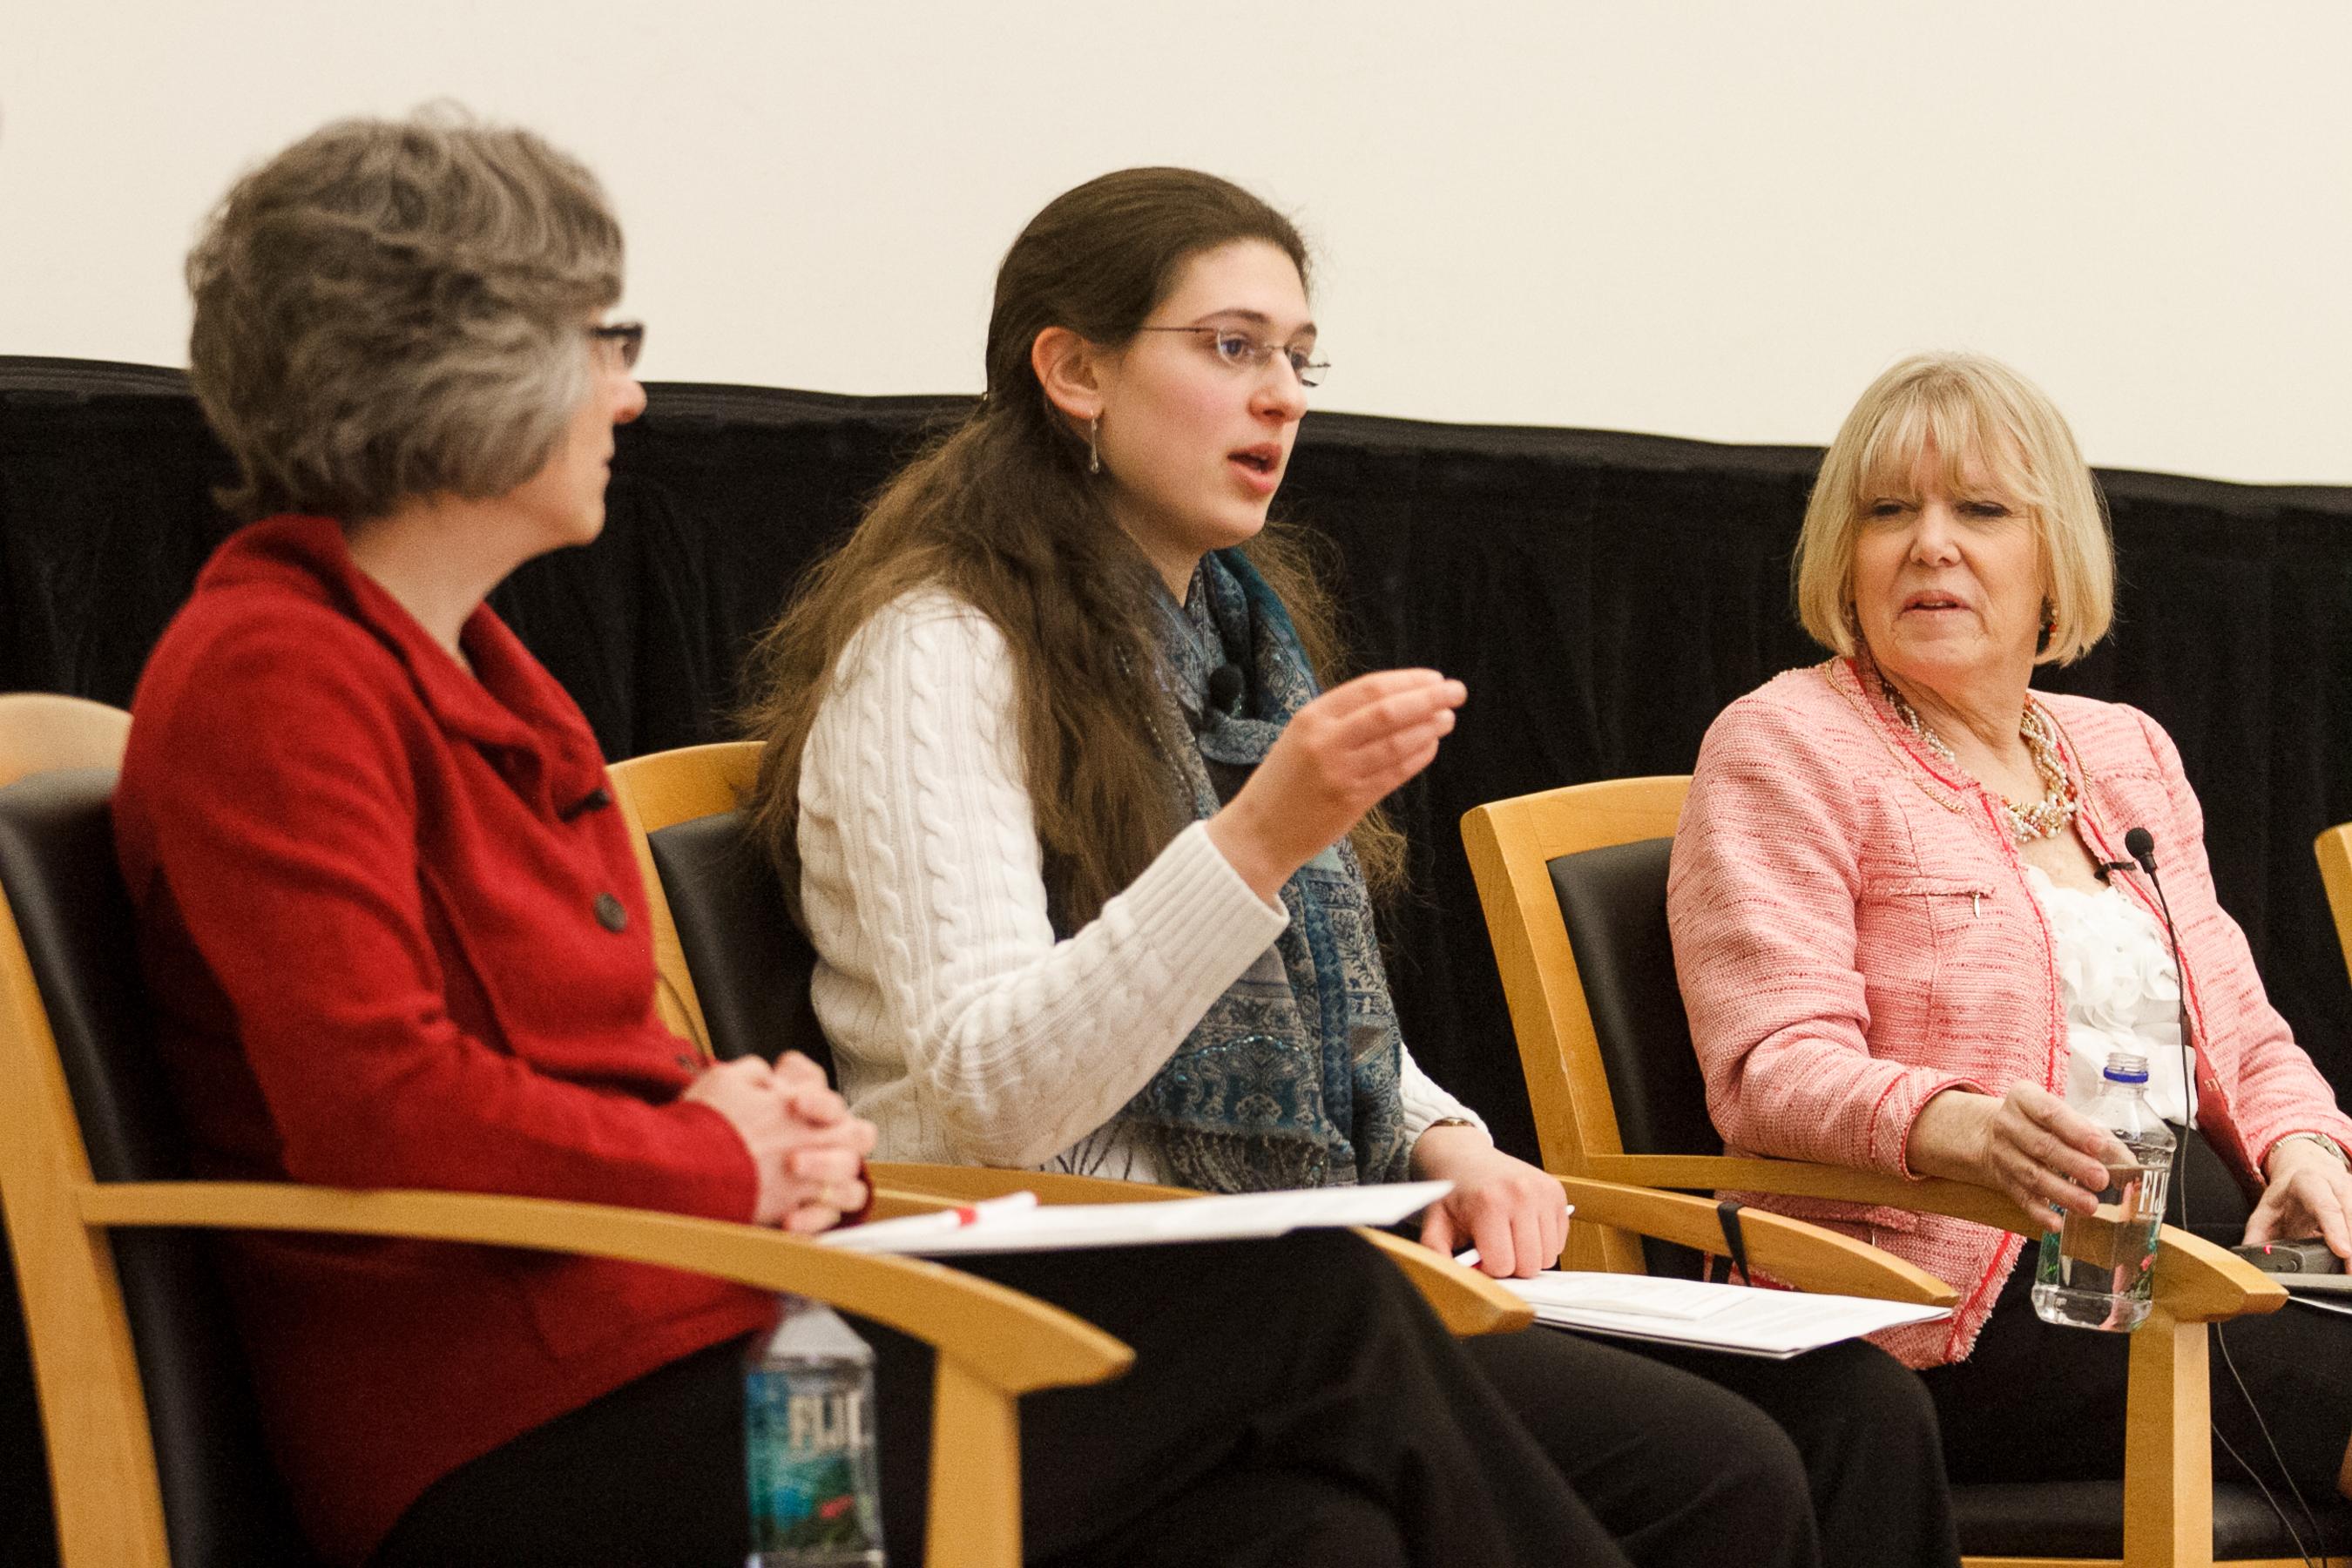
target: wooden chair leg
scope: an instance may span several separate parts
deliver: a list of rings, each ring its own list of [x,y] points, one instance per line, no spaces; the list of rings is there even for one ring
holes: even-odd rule
[[[936,1361],[927,1568],[1019,1568],[1022,1552],[1018,1417],[1015,1396],[987,1385],[943,1354]]]
[[[2209,1328],[2204,1322],[2176,1322],[2159,1307],[2131,1338],[2126,1427],[2124,1563],[2126,1568],[2210,1568],[2212,1563],[2212,1488],[2210,1426]]]

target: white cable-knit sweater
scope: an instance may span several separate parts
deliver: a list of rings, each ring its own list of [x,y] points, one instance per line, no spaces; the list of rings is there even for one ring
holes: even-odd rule
[[[1087,1141],[1149,1080],[1222,992],[1270,951],[1287,917],[1252,892],[1197,823],[1181,833],[1097,919],[1066,941],[1055,941],[1015,725],[1012,658],[999,631],[981,612],[941,590],[906,595],[866,624],[845,651],[809,734],[799,785],[803,909],[818,957],[812,993],[846,1098],[878,1128],[877,1159],[1083,1169],[1143,1182],[1163,1179],[1150,1151],[1118,1134]],[[1422,1073],[1406,1054],[1401,1083],[1409,1140],[1441,1118],[1478,1119]]]

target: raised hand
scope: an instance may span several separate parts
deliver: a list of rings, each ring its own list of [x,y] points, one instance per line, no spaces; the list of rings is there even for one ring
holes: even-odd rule
[[[1296,713],[1245,784],[1207,824],[1212,839],[1251,888],[1271,902],[1293,872],[1347,834],[1369,809],[1430,764],[1467,693],[1462,683],[1428,669],[1400,669],[1360,676],[1318,697]]]

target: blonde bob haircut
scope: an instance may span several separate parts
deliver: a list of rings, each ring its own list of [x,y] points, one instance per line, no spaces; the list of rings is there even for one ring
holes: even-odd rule
[[[194,306],[190,348],[192,386],[209,422],[236,461],[241,480],[220,499],[243,517],[301,510],[356,522],[385,514],[405,500],[438,493],[483,500],[512,489],[543,467],[591,383],[590,319],[621,293],[623,238],[598,184],[583,166],[528,131],[480,124],[446,104],[401,121],[345,120],[316,131],[239,180],[209,217],[185,267]]]
[[[2035,529],[2053,626],[2035,662],[2069,664],[2096,645],[2113,624],[2114,553],[2105,504],[2065,421],[2046,395],[2013,370],[1989,358],[1958,353],[1906,357],[1875,379],[1849,414],[1828,449],[1811,496],[1792,563],[1793,595],[1800,623],[1817,642],[1845,658],[1856,654],[1858,637],[1850,613],[1855,536],[1867,505],[1876,497],[1911,495],[1920,462],[1932,452],[1943,487],[1955,497],[1989,490],[2026,515]]]

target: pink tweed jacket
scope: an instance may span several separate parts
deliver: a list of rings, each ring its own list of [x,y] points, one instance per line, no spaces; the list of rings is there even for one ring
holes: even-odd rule
[[[1785,673],[1728,707],[1706,733],[1674,847],[1667,900],[1678,972],[1714,1119],[1732,1152],[1844,1164],[1915,1177],[1904,1156],[1913,1121],[1932,1094],[1959,1085],[1999,1095],[2021,1079],[2063,1093],[2063,1016],[2050,933],[1992,797],[1919,747],[1853,660]],[[2252,1192],[2271,1146],[2291,1131],[2320,1131],[2352,1148],[2352,1122],[2266,998],[2241,930],[2218,906],[2202,845],[2202,816],[2168,736],[2137,710],[2081,698],[2040,694],[2083,800],[2082,832],[2100,859],[2122,860],[2127,830],[2147,826],[2179,932],[2194,1037],[2201,1130]],[[1965,1359],[2023,1246],[2022,1238],[1958,1219],[1823,1200],[1738,1194],[1748,1202],[1863,1237],[1953,1284],[1962,1302],[1950,1321],[1890,1331],[1881,1342],[1914,1367]],[[2146,877],[2135,870],[2116,879],[2154,909]]]

